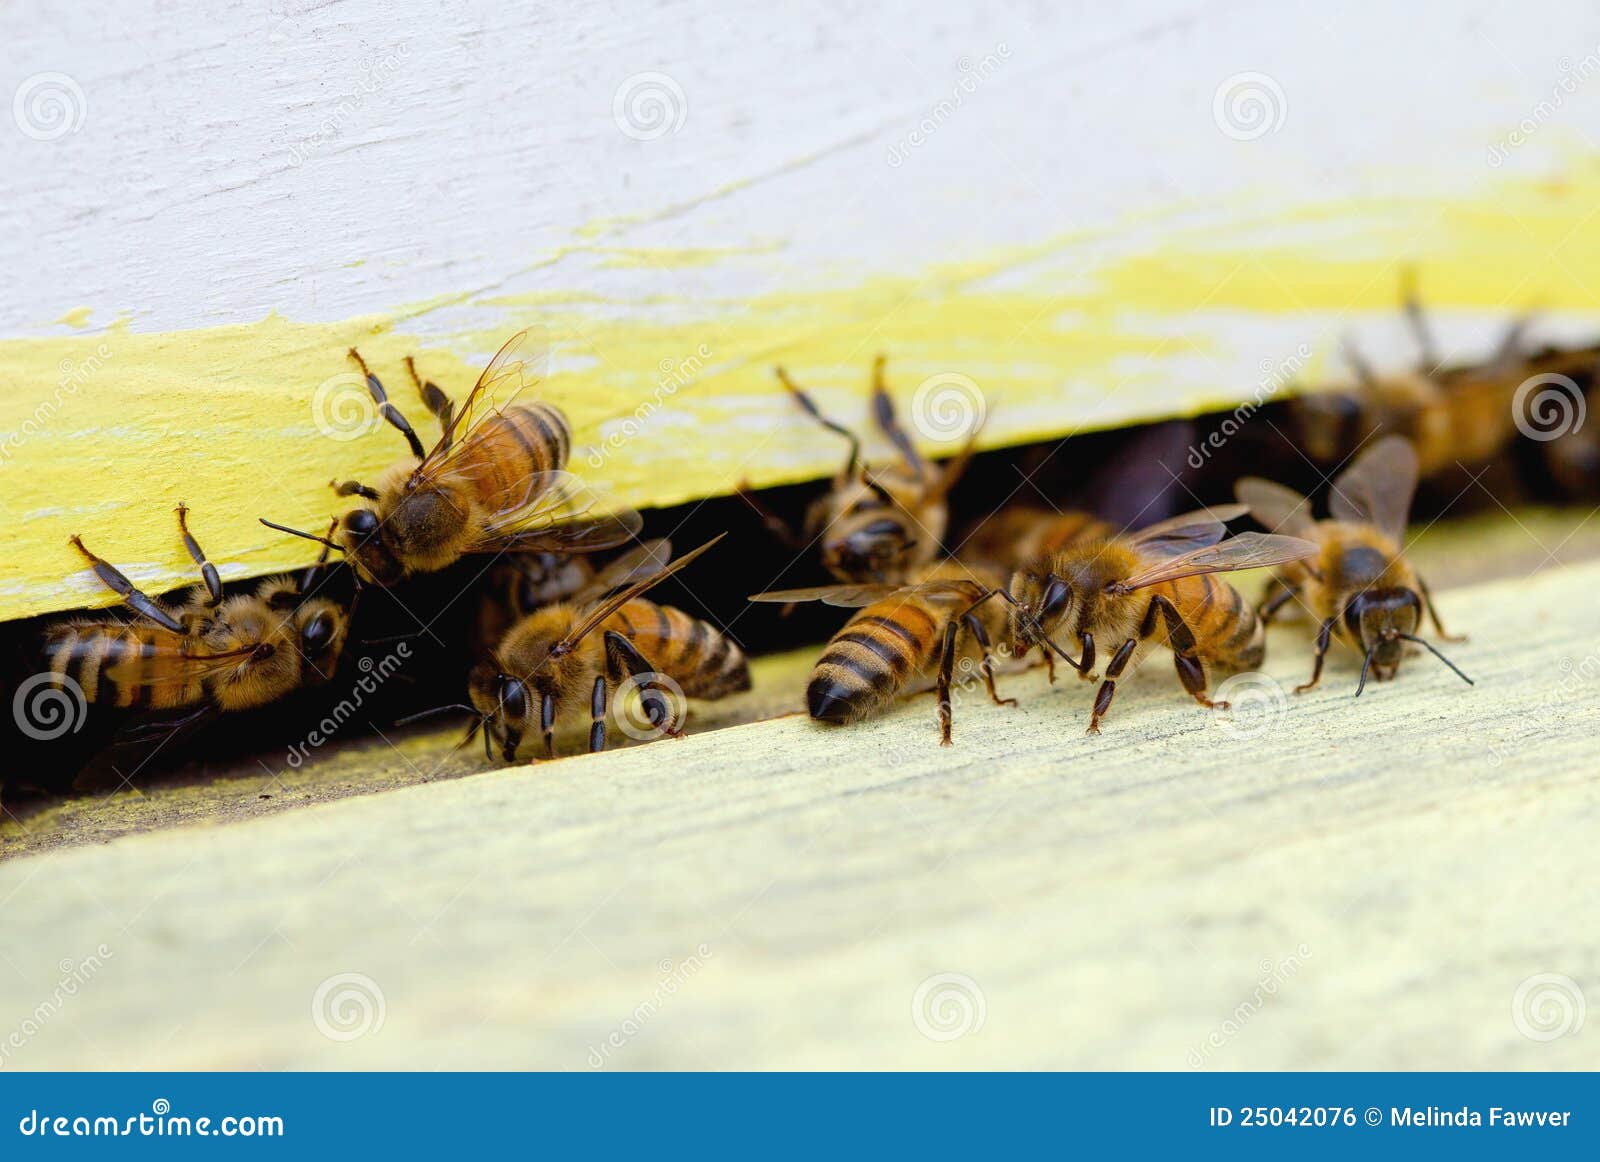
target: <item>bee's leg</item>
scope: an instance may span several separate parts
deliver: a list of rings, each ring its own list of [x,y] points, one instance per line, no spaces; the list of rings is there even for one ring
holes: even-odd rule
[[[1439,365],[1437,347],[1423,312],[1418,294],[1414,269],[1407,268],[1402,277],[1402,301],[1403,309],[1419,350],[1419,370],[1430,375]]]
[[[1197,653],[1197,645],[1192,630],[1169,599],[1157,593],[1151,602],[1151,612],[1158,610],[1166,625],[1168,645],[1173,651],[1176,672],[1185,689],[1195,700],[1208,709],[1228,709],[1228,703],[1214,701],[1207,696],[1207,679],[1203,663]],[[1147,614],[1146,623],[1153,622],[1153,614]]]
[[[377,501],[380,497],[377,490],[353,480],[342,481],[329,481],[331,487],[335,490],[337,495],[342,496],[357,495],[369,500]]]
[[[176,510],[182,540],[185,548],[196,564],[200,566],[201,576],[209,595],[209,606],[214,607],[220,605],[223,599],[223,592],[218,572],[214,565],[210,563],[205,554],[187,527],[187,506],[180,502]]]
[[[734,493],[749,506],[761,520],[771,535],[787,548],[797,552],[805,548],[806,544],[786,522],[756,497],[748,488],[748,481],[742,481]]]
[[[1376,374],[1371,364],[1355,345],[1352,339],[1347,336],[1341,340],[1341,350],[1345,360],[1355,373],[1362,386],[1370,388],[1376,381]]]
[[[416,434],[401,412],[389,401],[380,380],[371,371],[354,347],[348,350],[349,357],[357,363],[365,378],[367,387],[383,418],[405,437],[413,453],[418,460],[426,459],[427,454]]]
[[[591,699],[591,727],[589,739],[589,753],[603,752],[606,741],[606,723],[608,684],[608,673],[596,677],[593,687]]]
[[[554,695],[550,693],[544,693],[541,698],[541,730],[547,758],[556,758],[554,743],[554,727],[556,712],[556,703]]]
[[[1296,693],[1304,693],[1316,687],[1320,681],[1326,654],[1330,646],[1332,632],[1337,618],[1330,617],[1321,624],[1316,641],[1316,649],[1312,675],[1309,681],[1296,687]]]
[[[994,678],[991,640],[981,622],[975,614],[969,612],[964,617],[964,623],[981,649],[981,669],[991,700],[997,705],[1017,706],[1018,702],[1015,698],[1002,699],[998,695]]]
[[[879,428],[900,453],[907,466],[918,473],[924,467],[924,463],[914,444],[898,421],[893,401],[887,390],[885,376],[886,357],[880,353],[874,360],[872,401],[874,417]]]
[[[87,549],[79,536],[74,535],[69,541],[89,562],[94,572],[105,585],[120,596],[129,607],[164,628],[177,633],[185,632],[183,627],[168,611],[147,595],[135,587],[122,572]]]
[[[1085,632],[1080,635],[1080,658],[1078,670],[1080,678],[1086,681],[1094,680],[1093,668],[1096,658],[1096,646],[1092,633]]]
[[[779,380],[803,409],[822,426],[844,437],[849,443],[848,457],[843,475],[847,478],[855,475],[860,459],[860,438],[849,429],[823,415],[809,395],[793,381],[781,366],[774,369]]]
[[[951,619],[946,625],[943,637],[937,681],[938,712],[940,725],[941,745],[951,745],[952,709],[950,687],[956,651],[956,640],[959,624],[957,620]]]
[[[1047,672],[1049,683],[1054,684],[1056,680],[1056,671],[1055,658],[1053,653],[1048,646],[1041,642],[1039,646],[1040,651],[1047,665]]]
[[[1276,592],[1264,600],[1256,613],[1264,625],[1270,623],[1279,610],[1300,595],[1300,587],[1291,585],[1276,577],[1269,585],[1269,592],[1272,586],[1277,586]]]
[[[313,564],[305,569],[297,583],[296,592],[302,596],[312,593],[316,590],[321,580],[323,570],[326,568],[332,548],[331,543],[324,543],[319,555]],[[336,517],[330,524],[327,535],[330,542],[339,522]]]
[[[439,451],[449,450],[450,442],[450,428],[453,412],[453,403],[443,390],[431,381],[422,381],[416,369],[413,357],[407,356],[404,361],[408,371],[426,407],[438,420],[443,436]]]
[[[603,635],[608,656],[619,672],[631,676],[636,680],[642,706],[650,723],[665,734],[675,737],[681,736],[682,728],[670,696],[660,683],[655,680],[659,672],[654,665],[643,656],[629,639],[620,633],[608,630]]]
[[[1139,638],[1128,638],[1114,653],[1106,669],[1105,678],[1097,691],[1088,733],[1098,734],[1100,722],[1107,712],[1115,694],[1116,682],[1126,667],[1138,644]]]
[[[1441,640],[1448,642],[1462,642],[1467,640],[1466,635],[1451,635],[1447,633],[1441,623],[1430,591],[1426,583],[1419,575],[1418,583],[1429,617],[1432,621]]]

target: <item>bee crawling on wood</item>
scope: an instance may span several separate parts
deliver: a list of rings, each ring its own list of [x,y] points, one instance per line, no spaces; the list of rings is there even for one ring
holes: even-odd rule
[[[1369,671],[1378,681],[1394,677],[1410,642],[1425,647],[1470,685],[1473,681],[1417,633],[1425,610],[1443,641],[1460,641],[1445,634],[1426,584],[1404,556],[1402,543],[1419,472],[1416,451],[1403,436],[1388,436],[1373,442],[1333,483],[1329,498],[1330,520],[1314,520],[1308,500],[1287,488],[1256,477],[1239,480],[1235,493],[1262,525],[1315,543],[1315,556],[1284,563],[1275,576],[1260,615],[1267,621],[1291,600],[1302,600],[1319,621],[1312,678],[1296,690],[1306,692],[1318,685],[1331,641],[1335,636],[1363,652],[1363,663],[1357,696],[1364,690]]]
[[[360,368],[378,411],[408,441],[414,458],[394,465],[376,488],[353,480],[332,485],[340,496],[356,496],[365,501],[341,517],[331,546],[345,553],[363,576],[387,586],[408,575],[445,569],[466,554],[511,551],[589,552],[626,543],[642,526],[638,513],[625,509],[609,516],[589,517],[579,499],[587,489],[563,469],[570,450],[570,432],[561,411],[545,403],[491,403],[498,390],[511,386],[517,394],[538,380],[530,365],[543,355],[521,357],[529,332],[513,335],[489,364],[458,411],[440,388],[421,379],[412,360],[405,361],[422,399],[441,425],[441,438],[428,451],[354,347],[348,355]],[[324,539],[264,519],[266,526],[313,540]]]
[[[751,601],[785,603],[815,600],[858,611],[828,643],[813,670],[807,690],[807,706],[812,719],[835,724],[854,722],[880,712],[911,687],[932,677],[936,684],[942,746],[952,743],[951,682],[958,655],[969,660],[976,654],[990,698],[998,705],[1015,705],[1015,699],[999,698],[993,675],[992,642],[1004,638],[1007,621],[1003,605],[989,599],[1003,593],[1004,576],[998,570],[947,560],[915,569],[905,584],[848,584],[759,593]]]
[[[218,573],[188,529],[186,506],[176,509],[183,546],[201,570],[202,586],[179,605],[167,605],[142,593],[122,572],[89,550],[77,535],[70,541],[104,584],[119,595],[138,618],[130,621],[104,616],[69,621],[49,628],[45,647],[51,671],[62,681],[76,682],[87,702],[148,711],[192,710],[172,726],[185,727],[210,714],[254,708],[278,700],[304,684],[328,681],[336,667],[348,634],[349,614],[338,602],[314,595],[328,559],[327,548],[300,577],[278,576],[263,580],[253,593],[225,598]]]
[[[1176,672],[1186,691],[1204,707],[1227,708],[1209,699],[1207,669],[1250,670],[1259,666],[1264,655],[1264,625],[1232,585],[1211,575],[1219,572],[1271,566],[1308,557],[1318,550],[1314,543],[1294,537],[1248,533],[1224,541],[1227,511],[1200,511],[1169,519],[1132,534],[1078,539],[1060,549],[1039,555],[1018,569],[1011,579],[1011,637],[1020,656],[1036,646],[1047,648],[1091,681],[1099,645],[1115,643],[1094,702],[1089,732],[1096,733],[1112,702],[1118,679],[1149,644],[1167,645],[1173,652]],[[1082,653],[1076,661],[1052,639],[1058,632],[1077,639]]]
[[[556,721],[586,706],[591,719],[589,750],[602,751],[606,741],[606,715],[620,689],[634,688],[647,724],[638,729],[652,735],[682,735],[685,698],[718,699],[750,688],[750,678],[743,650],[720,630],[677,609],[643,599],[642,593],[681,570],[719,540],[720,536],[668,565],[670,546],[666,541],[647,542],[612,562],[571,599],[540,608],[513,625],[485,662],[475,666],[469,677],[470,706],[445,707],[440,710],[465,709],[477,716],[467,740],[482,729],[487,757],[496,743],[505,762],[513,761],[525,738],[541,736],[546,757],[553,757]]]
[[[827,491],[810,504],[799,536],[747,492],[740,492],[780,540],[797,551],[819,539],[823,567],[841,582],[898,583],[914,569],[938,558],[948,522],[947,497],[971,460],[977,433],[973,433],[966,446],[941,468],[924,459],[899,423],[884,377],[885,357],[875,359],[873,377],[873,412],[878,425],[900,454],[898,463],[873,467],[862,462],[858,435],[824,415],[806,392],[780,367],[775,370],[779,380],[808,415],[849,442],[847,460]]]

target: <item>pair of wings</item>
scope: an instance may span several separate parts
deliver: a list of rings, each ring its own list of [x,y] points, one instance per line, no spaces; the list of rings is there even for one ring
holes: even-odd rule
[[[596,629],[624,605],[683,569],[725,537],[724,532],[669,564],[671,545],[667,538],[643,542],[602,569],[574,599],[584,607],[582,618],[552,650],[552,654],[567,652]]]
[[[1143,568],[1118,582],[1118,590],[1130,591],[1201,574],[1266,567],[1310,556],[1317,550],[1311,542],[1292,537],[1248,532],[1224,541],[1227,521],[1244,514],[1246,508],[1242,504],[1203,509],[1173,517],[1121,538],[1140,557]],[[961,592],[962,582],[940,581],[917,585],[839,585],[767,592],[750,597],[753,602],[795,602],[817,600],[830,605],[855,609],[895,593],[916,592],[937,596]]]
[[[196,638],[152,624],[137,643],[138,648],[127,657],[103,666],[102,674],[120,686],[146,686],[185,685],[200,682],[235,665],[252,654],[255,647],[245,647],[233,650],[204,652],[196,650]],[[86,634],[121,635],[131,624],[125,621],[109,619],[90,623],[79,623],[69,627],[77,631],[79,641],[73,651],[72,662],[98,648],[84,639]],[[142,673],[143,667],[152,660],[159,663],[157,676],[151,677]],[[54,657],[61,646],[53,641],[46,648]]]
[[[1334,520],[1371,525],[1397,541],[1403,538],[1418,479],[1418,459],[1412,444],[1402,436],[1394,435],[1374,440],[1332,484],[1329,499],[1329,511]],[[1308,499],[1288,488],[1257,477],[1247,477],[1236,483],[1235,494],[1259,522],[1277,532],[1300,536],[1310,532],[1315,522]]]
[[[565,470],[533,474],[517,499],[489,516],[481,537],[468,552],[535,551],[592,552],[626,543],[639,532],[643,520],[634,510],[605,503],[593,489]],[[441,438],[410,474],[406,487],[413,489],[456,470],[484,420],[499,414],[523,392],[532,389],[543,379],[548,360],[548,334],[543,328],[531,328],[514,334],[491,360],[460,407],[452,409],[442,427]]]

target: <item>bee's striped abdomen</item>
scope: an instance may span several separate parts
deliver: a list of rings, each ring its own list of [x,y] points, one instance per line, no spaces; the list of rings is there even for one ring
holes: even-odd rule
[[[1180,579],[1165,588],[1194,635],[1197,655],[1204,661],[1227,669],[1246,670],[1258,668],[1264,658],[1265,632],[1263,624],[1250,604],[1234,586],[1212,574]]]
[[[530,476],[564,469],[570,453],[571,433],[562,411],[546,403],[517,404],[485,419],[466,437],[469,444],[458,453],[461,471],[471,479],[480,501],[491,513],[517,507],[533,499],[529,494]]]
[[[712,700],[751,688],[747,662],[741,648],[717,628],[678,609],[639,598],[622,605],[606,626],[626,636],[658,670],[678,683],[686,696]]]
[[[941,621],[925,602],[915,597],[894,596],[865,607],[829,642],[814,668],[807,692],[808,709],[813,718],[834,723],[850,722],[870,714],[892,701],[908,683],[922,674],[936,655]]]
[[[52,633],[46,646],[52,672],[76,683],[88,702],[132,709],[170,709],[192,705],[206,698],[204,687],[200,681],[181,677],[177,666],[184,664],[184,639],[158,627],[109,622],[65,625]]]

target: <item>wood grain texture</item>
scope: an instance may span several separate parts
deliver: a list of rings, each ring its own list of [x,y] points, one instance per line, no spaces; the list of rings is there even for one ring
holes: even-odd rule
[[[1565,86],[1600,49],[1573,40],[1587,13],[1575,0],[1522,10],[1429,3],[1398,20],[1378,3],[1354,4],[1326,23],[1274,5],[1172,2],[1127,11],[1069,7],[784,9],[687,5],[548,7],[200,4],[3,8],[12,120],[0,139],[0,264],[21,291],[0,306],[0,495],[21,536],[0,579],[0,619],[101,601],[64,546],[79,531],[157,590],[189,580],[168,512],[182,498],[204,516],[210,552],[240,577],[298,564],[299,550],[254,525],[264,500],[291,523],[327,519],[329,476],[373,473],[396,454],[385,433],[333,439],[317,421],[318,388],[348,372],[342,349],[358,339],[389,369],[408,350],[458,392],[506,334],[532,322],[549,326],[556,355],[546,393],[573,416],[583,471],[634,505],[662,504],[822,475],[836,466],[838,442],[804,422],[775,389],[769,367],[781,358],[843,419],[860,421],[869,357],[887,350],[897,394],[910,410],[923,383],[971,383],[983,400],[990,446],[1230,404],[1287,379],[1335,372],[1324,356],[1354,327],[1379,362],[1400,354],[1392,308],[1398,262],[1418,261],[1448,354],[1482,353],[1508,314],[1539,306],[1548,330],[1587,339],[1600,313],[1587,271],[1600,264],[1591,140],[1600,85]],[[930,452],[953,450],[928,392],[920,432]],[[1357,59],[1370,81],[1352,86],[1344,63]]]
[[[244,823],[170,831],[0,865],[9,983],[0,996],[0,1032],[35,1024],[5,1067],[707,1067],[1580,1068],[1594,1065],[1593,1025],[1541,1041],[1537,1013],[1512,1007],[1557,974],[1593,1001],[1600,984],[1593,834],[1600,803],[1591,765],[1600,675],[1600,564],[1557,567],[1444,595],[1444,617],[1474,636],[1452,654],[1479,682],[1470,689],[1424,658],[1354,701],[1354,659],[1342,653],[1316,695],[1270,697],[1309,666],[1301,635],[1276,632],[1258,710],[1231,725],[1185,700],[1159,656],[1139,670],[1098,739],[1083,736],[1091,691],[1072,679],[1051,691],[1037,673],[1006,682],[1023,704],[1009,711],[970,697],[957,706],[957,746],[941,750],[926,699],[849,731],[790,717],[587,758],[413,788]],[[330,996],[344,986],[364,992],[371,1013],[364,1036],[330,1039]],[[101,958],[93,978],[39,1020],[35,1008],[90,954]],[[982,1009],[983,1025],[949,1041],[923,1035],[912,1011],[920,993],[928,1029]],[[405,762],[424,762],[438,744],[422,737],[402,744]]]

